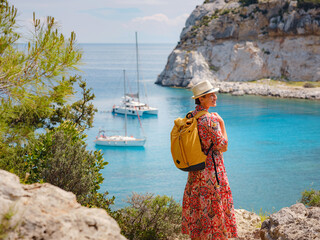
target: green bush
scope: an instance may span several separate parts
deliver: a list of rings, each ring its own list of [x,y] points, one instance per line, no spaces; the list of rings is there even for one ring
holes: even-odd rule
[[[315,88],[315,85],[311,83],[308,82],[304,84],[303,87],[306,88]]]
[[[243,6],[248,6],[252,4],[257,4],[258,2],[258,0],[239,0],[239,1],[242,5]]]
[[[302,8],[306,11],[310,10],[308,9],[316,8],[320,7],[320,0],[298,0],[298,5],[297,3],[298,8]]]
[[[175,239],[179,237],[181,230],[181,220],[182,208],[180,204],[167,196],[155,196],[151,194],[140,195],[134,192],[127,202],[131,205],[117,211],[112,214],[117,221],[121,229],[123,235],[125,235],[128,239],[133,240],[139,239],[139,240]]]
[[[224,15],[229,13],[230,11],[230,9],[224,9],[221,13],[221,15]]]
[[[107,199],[105,194],[98,193],[100,186],[104,179],[100,172],[108,163],[104,161],[101,152],[95,151],[94,152],[86,150],[86,145],[85,141],[86,135],[77,129],[75,124],[71,122],[63,122],[60,126],[53,129],[44,134],[40,134],[38,138],[30,140],[24,149],[25,153],[24,158],[24,163],[25,167],[24,172],[26,172],[28,177],[25,179],[25,183],[45,182],[50,183],[63,189],[74,193],[77,197],[78,202],[89,207],[93,206],[102,207],[110,212],[109,205],[113,203],[113,199]]]
[[[310,191],[306,190],[303,192],[302,193],[302,197],[300,201],[302,203],[306,205],[307,206],[313,206],[320,207],[320,191],[318,190],[311,189],[309,190]]]

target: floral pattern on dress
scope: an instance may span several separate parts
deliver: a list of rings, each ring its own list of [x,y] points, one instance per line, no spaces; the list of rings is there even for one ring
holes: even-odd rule
[[[217,148],[227,145],[227,140],[223,137],[217,117],[212,114],[208,114],[201,116],[198,120],[198,130],[203,152],[206,154],[212,142],[214,148],[210,150],[207,156],[205,169],[198,171],[188,173],[188,178],[183,197],[182,220],[182,234],[189,234],[191,238],[197,238],[215,240],[224,240],[230,238],[237,238],[237,233],[236,222],[234,213],[233,200],[224,164],[223,155]],[[207,110],[200,106],[196,106],[196,109],[192,113],[194,117],[199,111]],[[214,165],[212,158],[212,150],[216,165],[219,182],[218,186]]]

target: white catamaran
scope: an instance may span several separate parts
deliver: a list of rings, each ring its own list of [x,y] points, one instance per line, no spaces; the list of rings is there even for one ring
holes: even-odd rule
[[[115,147],[116,146],[122,147],[137,146],[144,146],[145,142],[146,142],[146,138],[141,138],[139,139],[132,136],[127,136],[127,111],[124,111],[125,117],[125,136],[113,135],[115,136],[106,136],[104,130],[100,130],[97,137],[96,136],[95,145],[111,146]],[[126,96],[126,83],[125,70],[123,71],[124,75],[124,96]],[[140,122],[140,117],[139,120]]]
[[[125,94],[125,95],[120,105],[114,105],[112,110],[114,113],[123,114],[134,115],[138,115],[142,116],[145,114],[157,115],[158,113],[158,109],[150,106],[144,103],[140,103],[139,93],[139,77],[140,79],[139,72],[139,59],[138,48],[137,31],[135,35],[136,37],[136,57],[137,77],[137,90],[138,92],[135,94]],[[137,98],[137,100],[134,99]]]

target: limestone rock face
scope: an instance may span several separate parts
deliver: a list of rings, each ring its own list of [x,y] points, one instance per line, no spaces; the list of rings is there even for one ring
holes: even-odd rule
[[[168,71],[163,71],[160,76],[164,85],[169,85],[187,87],[191,87],[192,85],[197,83],[201,81],[201,79],[212,79],[215,77],[210,70],[208,64],[205,59],[201,52],[194,51],[190,51],[186,52],[177,49],[171,53],[168,60],[169,66],[172,66],[172,69]]]
[[[260,235],[262,240],[274,240],[278,239],[293,240],[303,240],[320,239],[320,208],[316,207],[306,208],[302,203],[298,203],[288,208],[288,207],[282,209],[278,212],[271,215],[270,214],[270,218],[263,222],[261,228]]]
[[[292,81],[320,81],[320,8],[314,8],[306,11],[302,8],[298,8],[296,1],[268,0],[242,7],[237,0],[216,0],[207,2],[195,9],[187,20],[186,25],[180,36],[180,41],[169,57],[166,66],[155,83],[166,86],[173,86],[190,87],[205,78],[212,82],[222,82],[247,81],[265,78],[282,78]]]
[[[7,229],[8,229],[6,239],[44,239],[42,240],[71,239],[79,240],[83,239],[106,240],[122,240],[127,239],[120,234],[120,229],[116,221],[112,218],[102,209],[90,208],[83,207],[77,202],[74,194],[63,190],[50,184],[41,184],[23,185],[19,183],[19,179],[16,175],[0,170],[0,219],[6,214],[13,216],[9,218]]]

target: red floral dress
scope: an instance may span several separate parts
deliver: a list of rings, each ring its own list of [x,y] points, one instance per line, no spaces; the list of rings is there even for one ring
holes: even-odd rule
[[[237,238],[237,233],[236,222],[234,213],[233,200],[224,164],[222,152],[216,150],[210,150],[206,160],[206,166],[204,170],[192,172],[189,172],[188,179],[185,189],[183,198],[182,221],[182,234],[189,234],[191,238],[201,237],[201,239],[220,240],[231,238]],[[212,142],[213,144],[213,149],[227,144],[227,140],[223,137],[217,117],[212,114],[208,114],[198,118],[198,129],[203,152],[207,152]],[[217,182],[214,165],[212,158],[212,151],[214,156],[219,180],[219,186]],[[193,117],[198,111],[206,110],[202,106],[197,106],[195,111],[193,111]]]

